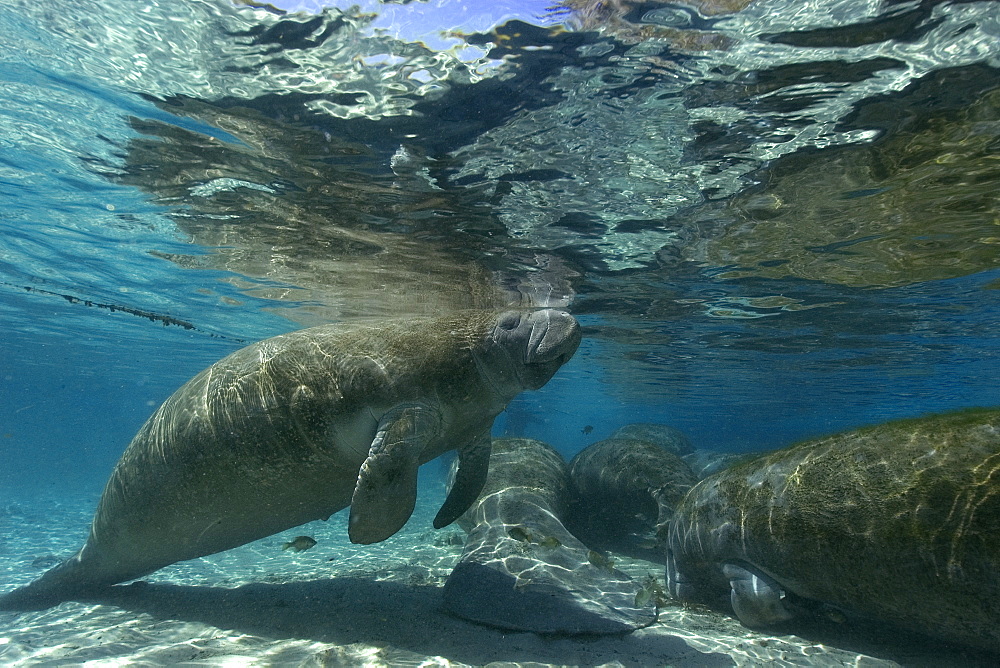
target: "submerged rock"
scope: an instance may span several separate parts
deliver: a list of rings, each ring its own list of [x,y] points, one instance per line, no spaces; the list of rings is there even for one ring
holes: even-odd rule
[[[566,465],[559,453],[544,443],[529,439],[496,439],[493,446],[486,485],[479,499],[457,522],[469,532],[463,555],[444,586],[444,607],[460,617],[496,627],[547,634],[611,634],[628,632],[651,624],[656,620],[655,600],[637,596],[643,586],[607,562],[591,563],[591,551],[567,530],[560,519],[565,509],[567,478]]]
[[[994,651],[1000,650],[1000,449],[1000,409],[978,409],[923,418],[897,421],[813,440],[739,464],[699,482],[678,506],[669,532],[667,577],[670,593],[684,600],[712,602],[728,597],[738,617],[748,626],[765,627],[815,612],[835,621],[870,619]]]
[[[567,524],[570,530],[586,544],[600,550],[609,550],[659,563],[665,562],[664,532],[676,505],[697,480],[690,468],[677,454],[652,442],[630,438],[611,438],[593,444],[576,455],[569,465],[570,501]]]

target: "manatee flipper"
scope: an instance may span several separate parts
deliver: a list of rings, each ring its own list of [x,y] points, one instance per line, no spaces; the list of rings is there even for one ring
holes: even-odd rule
[[[433,521],[434,528],[439,529],[452,523],[474,503],[482,491],[487,479],[492,443],[489,430],[458,450],[458,467],[456,475],[445,501]]]
[[[414,510],[417,493],[417,473],[421,454],[427,442],[439,434],[441,419],[439,411],[424,404],[410,403],[397,406],[384,415],[380,421],[367,458],[361,467],[352,497],[348,531],[351,542],[359,544],[369,544],[385,540],[402,528]]]
[[[744,625],[751,628],[763,628],[775,625],[793,618],[795,614],[785,604],[785,593],[775,581],[764,575],[733,564],[723,564],[723,573],[730,582],[732,607],[737,616]]]

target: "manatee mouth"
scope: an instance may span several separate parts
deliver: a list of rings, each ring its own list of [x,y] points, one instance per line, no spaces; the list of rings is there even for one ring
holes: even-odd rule
[[[554,358],[543,362],[536,362],[527,364],[528,368],[537,367],[546,367],[551,366],[557,369],[569,361],[572,357],[575,350],[574,351],[561,353]]]
[[[563,311],[547,309],[542,311],[535,312],[530,315],[532,325],[531,332],[525,355],[525,365],[530,366],[538,364],[554,364],[558,368],[572,357],[581,342],[581,334],[579,324],[571,315]]]
[[[528,389],[537,390],[546,384],[554,375],[558,371],[560,367],[572,357],[572,353],[562,353],[557,358],[539,362],[529,363],[525,365],[522,375],[523,381]]]

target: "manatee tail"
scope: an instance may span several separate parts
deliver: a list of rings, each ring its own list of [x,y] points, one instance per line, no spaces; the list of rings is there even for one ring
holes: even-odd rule
[[[82,575],[85,569],[81,567],[79,554],[53,568],[31,583],[0,596],[0,611],[28,611],[45,609],[66,601],[86,597],[106,589],[107,585],[97,584]]]

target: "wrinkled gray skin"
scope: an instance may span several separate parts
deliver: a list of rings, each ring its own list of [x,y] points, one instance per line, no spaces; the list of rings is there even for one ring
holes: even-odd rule
[[[613,437],[593,444],[576,455],[569,465],[570,499],[566,527],[586,544],[598,550],[608,550],[663,564],[666,558],[664,541],[668,524],[676,505],[697,480],[690,468],[676,453],[656,443],[632,438]]]
[[[759,451],[740,453],[727,453],[709,450],[698,449],[681,457],[699,480],[739,463],[760,457],[765,452]]]
[[[612,434],[612,439],[634,439],[646,441],[655,444],[681,458],[690,468],[698,480],[733,464],[753,457],[761,453],[724,453],[695,449],[685,434],[680,429],[657,423],[633,423],[621,427]]]
[[[699,482],[677,507],[668,537],[667,583],[670,593],[679,599],[713,604],[728,600],[739,619],[749,627],[768,627],[817,612],[836,622],[872,620],[997,652],[1000,646],[1000,409],[977,409],[881,424],[806,442],[735,465]]]
[[[693,453],[695,449],[686,435],[680,430],[672,426],[656,423],[631,423],[616,430],[609,438],[616,439],[632,439],[645,441],[653,443],[670,452],[682,458]]]
[[[166,400],[138,432],[116,466],[100,500],[88,540],[77,554],[28,586],[0,597],[0,609],[42,608],[105,586],[140,577],[170,564],[223,551],[332,514],[350,505],[349,536],[354,543],[371,543],[387,539],[407,522],[415,503],[418,465],[458,448],[460,465],[454,486],[433,523],[439,528],[453,521],[476,499],[486,478],[492,421],[521,390],[539,388],[573,355],[580,342],[579,326],[569,314],[550,309],[537,311],[465,312],[437,320],[413,320],[360,327],[320,326],[268,339],[237,351],[197,375]]]
[[[489,476],[480,498],[457,522],[469,533],[463,554],[444,587],[444,605],[452,613],[475,622],[506,629],[547,634],[620,634],[654,623],[657,613],[652,600],[639,607],[635,603],[640,585],[614,567],[593,565],[588,558],[590,551],[564,527],[560,520],[566,502],[566,465],[559,453],[544,443],[530,439],[496,439],[490,461]]]

